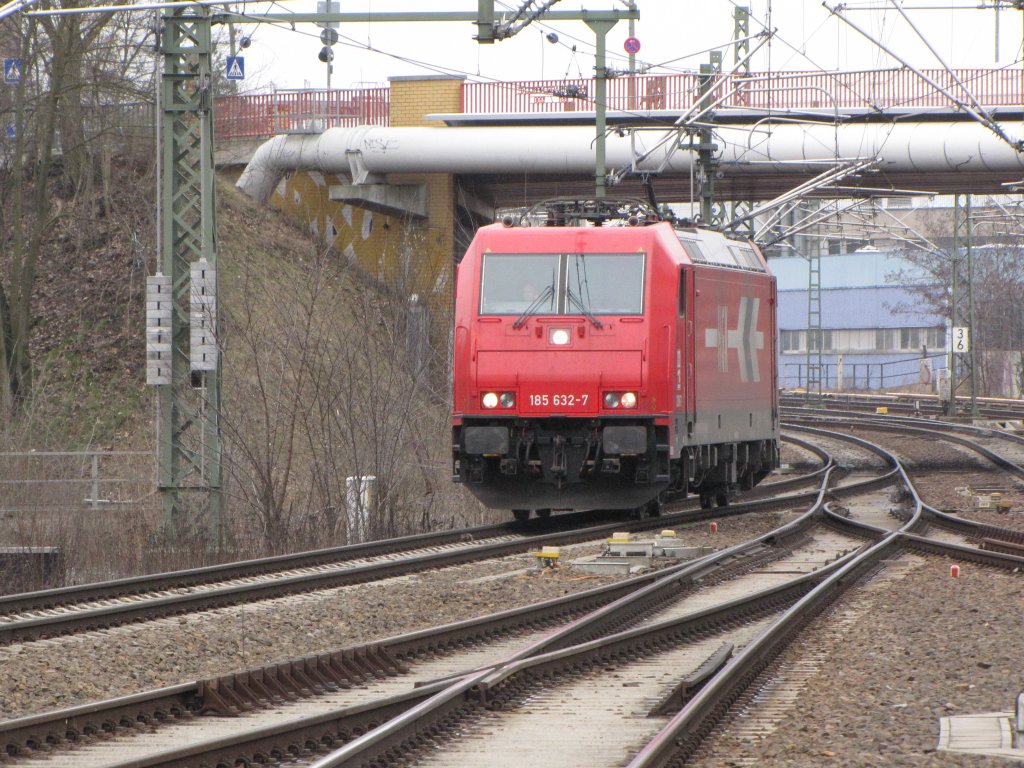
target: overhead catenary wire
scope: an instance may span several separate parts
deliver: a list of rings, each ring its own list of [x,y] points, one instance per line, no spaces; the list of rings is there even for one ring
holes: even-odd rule
[[[887,46],[873,38],[860,27],[842,14],[842,5],[829,6],[827,2],[822,2],[824,7],[860,34],[878,46],[893,58],[912,71],[934,88],[962,108],[964,112],[993,132],[1002,140],[1019,151],[1024,148],[1021,141],[1015,141],[1008,136],[999,125],[985,115],[980,114],[972,107],[964,102],[918,69],[914,67],[902,57]]]
[[[933,55],[957,85],[966,95],[972,105],[982,117],[992,125],[996,125],[995,121],[984,108],[940,55],[929,41],[895,0],[891,0],[896,9]],[[1003,133],[1004,139],[1008,140]]]

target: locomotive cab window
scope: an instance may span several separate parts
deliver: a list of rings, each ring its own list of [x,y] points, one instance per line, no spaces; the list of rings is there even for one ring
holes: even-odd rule
[[[487,253],[483,257],[480,297],[480,314],[485,315],[629,315],[642,314],[645,273],[645,258],[643,253],[615,254],[504,254]]]
[[[644,257],[642,253],[632,254],[571,254],[567,258],[566,305],[565,314],[573,314],[578,310],[585,310],[595,315],[610,314],[626,315],[643,313]]]
[[[483,260],[480,310],[481,314],[556,314],[559,291],[560,256],[553,254],[493,254],[486,254]]]

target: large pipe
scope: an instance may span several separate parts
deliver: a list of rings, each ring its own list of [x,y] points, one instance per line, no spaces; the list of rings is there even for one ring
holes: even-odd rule
[[[589,177],[594,166],[593,127],[392,127],[332,128],[318,135],[279,135],[259,147],[236,185],[252,197],[265,202],[286,173],[299,169],[349,175],[357,184],[392,173],[513,174],[577,174]],[[976,122],[869,124],[844,125],[766,122],[753,126],[715,128],[720,167],[728,174],[763,173],[818,175],[833,160],[880,159],[879,170],[891,172],[985,171],[1007,174],[1007,181],[1024,172],[1024,156]],[[608,168],[629,167],[636,155],[657,147],[635,170],[688,175],[692,161],[691,152],[672,150],[677,141],[672,131],[639,131],[632,138],[612,132],[605,146]],[[1020,137],[1022,123],[1003,123],[1008,135]]]

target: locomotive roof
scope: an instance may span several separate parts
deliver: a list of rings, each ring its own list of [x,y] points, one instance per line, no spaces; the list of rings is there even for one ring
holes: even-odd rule
[[[478,230],[479,245],[488,250],[498,247],[507,252],[516,243],[523,245],[530,252],[536,252],[540,249],[576,250],[583,249],[593,252],[603,248],[635,250],[638,240],[647,244],[660,239],[668,253],[672,253],[682,262],[764,273],[768,271],[762,255],[750,241],[730,238],[719,232],[697,227],[673,227],[671,223],[663,221],[632,225],[616,222],[600,226],[514,226],[507,222],[485,226]],[[683,248],[681,255],[677,244]]]

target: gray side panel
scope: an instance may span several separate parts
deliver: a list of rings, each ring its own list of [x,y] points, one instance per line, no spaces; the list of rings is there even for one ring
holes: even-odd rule
[[[682,446],[738,442],[757,440],[778,440],[780,431],[774,427],[771,408],[723,412],[699,411],[696,417],[692,434],[688,434],[685,423],[679,435]]]

